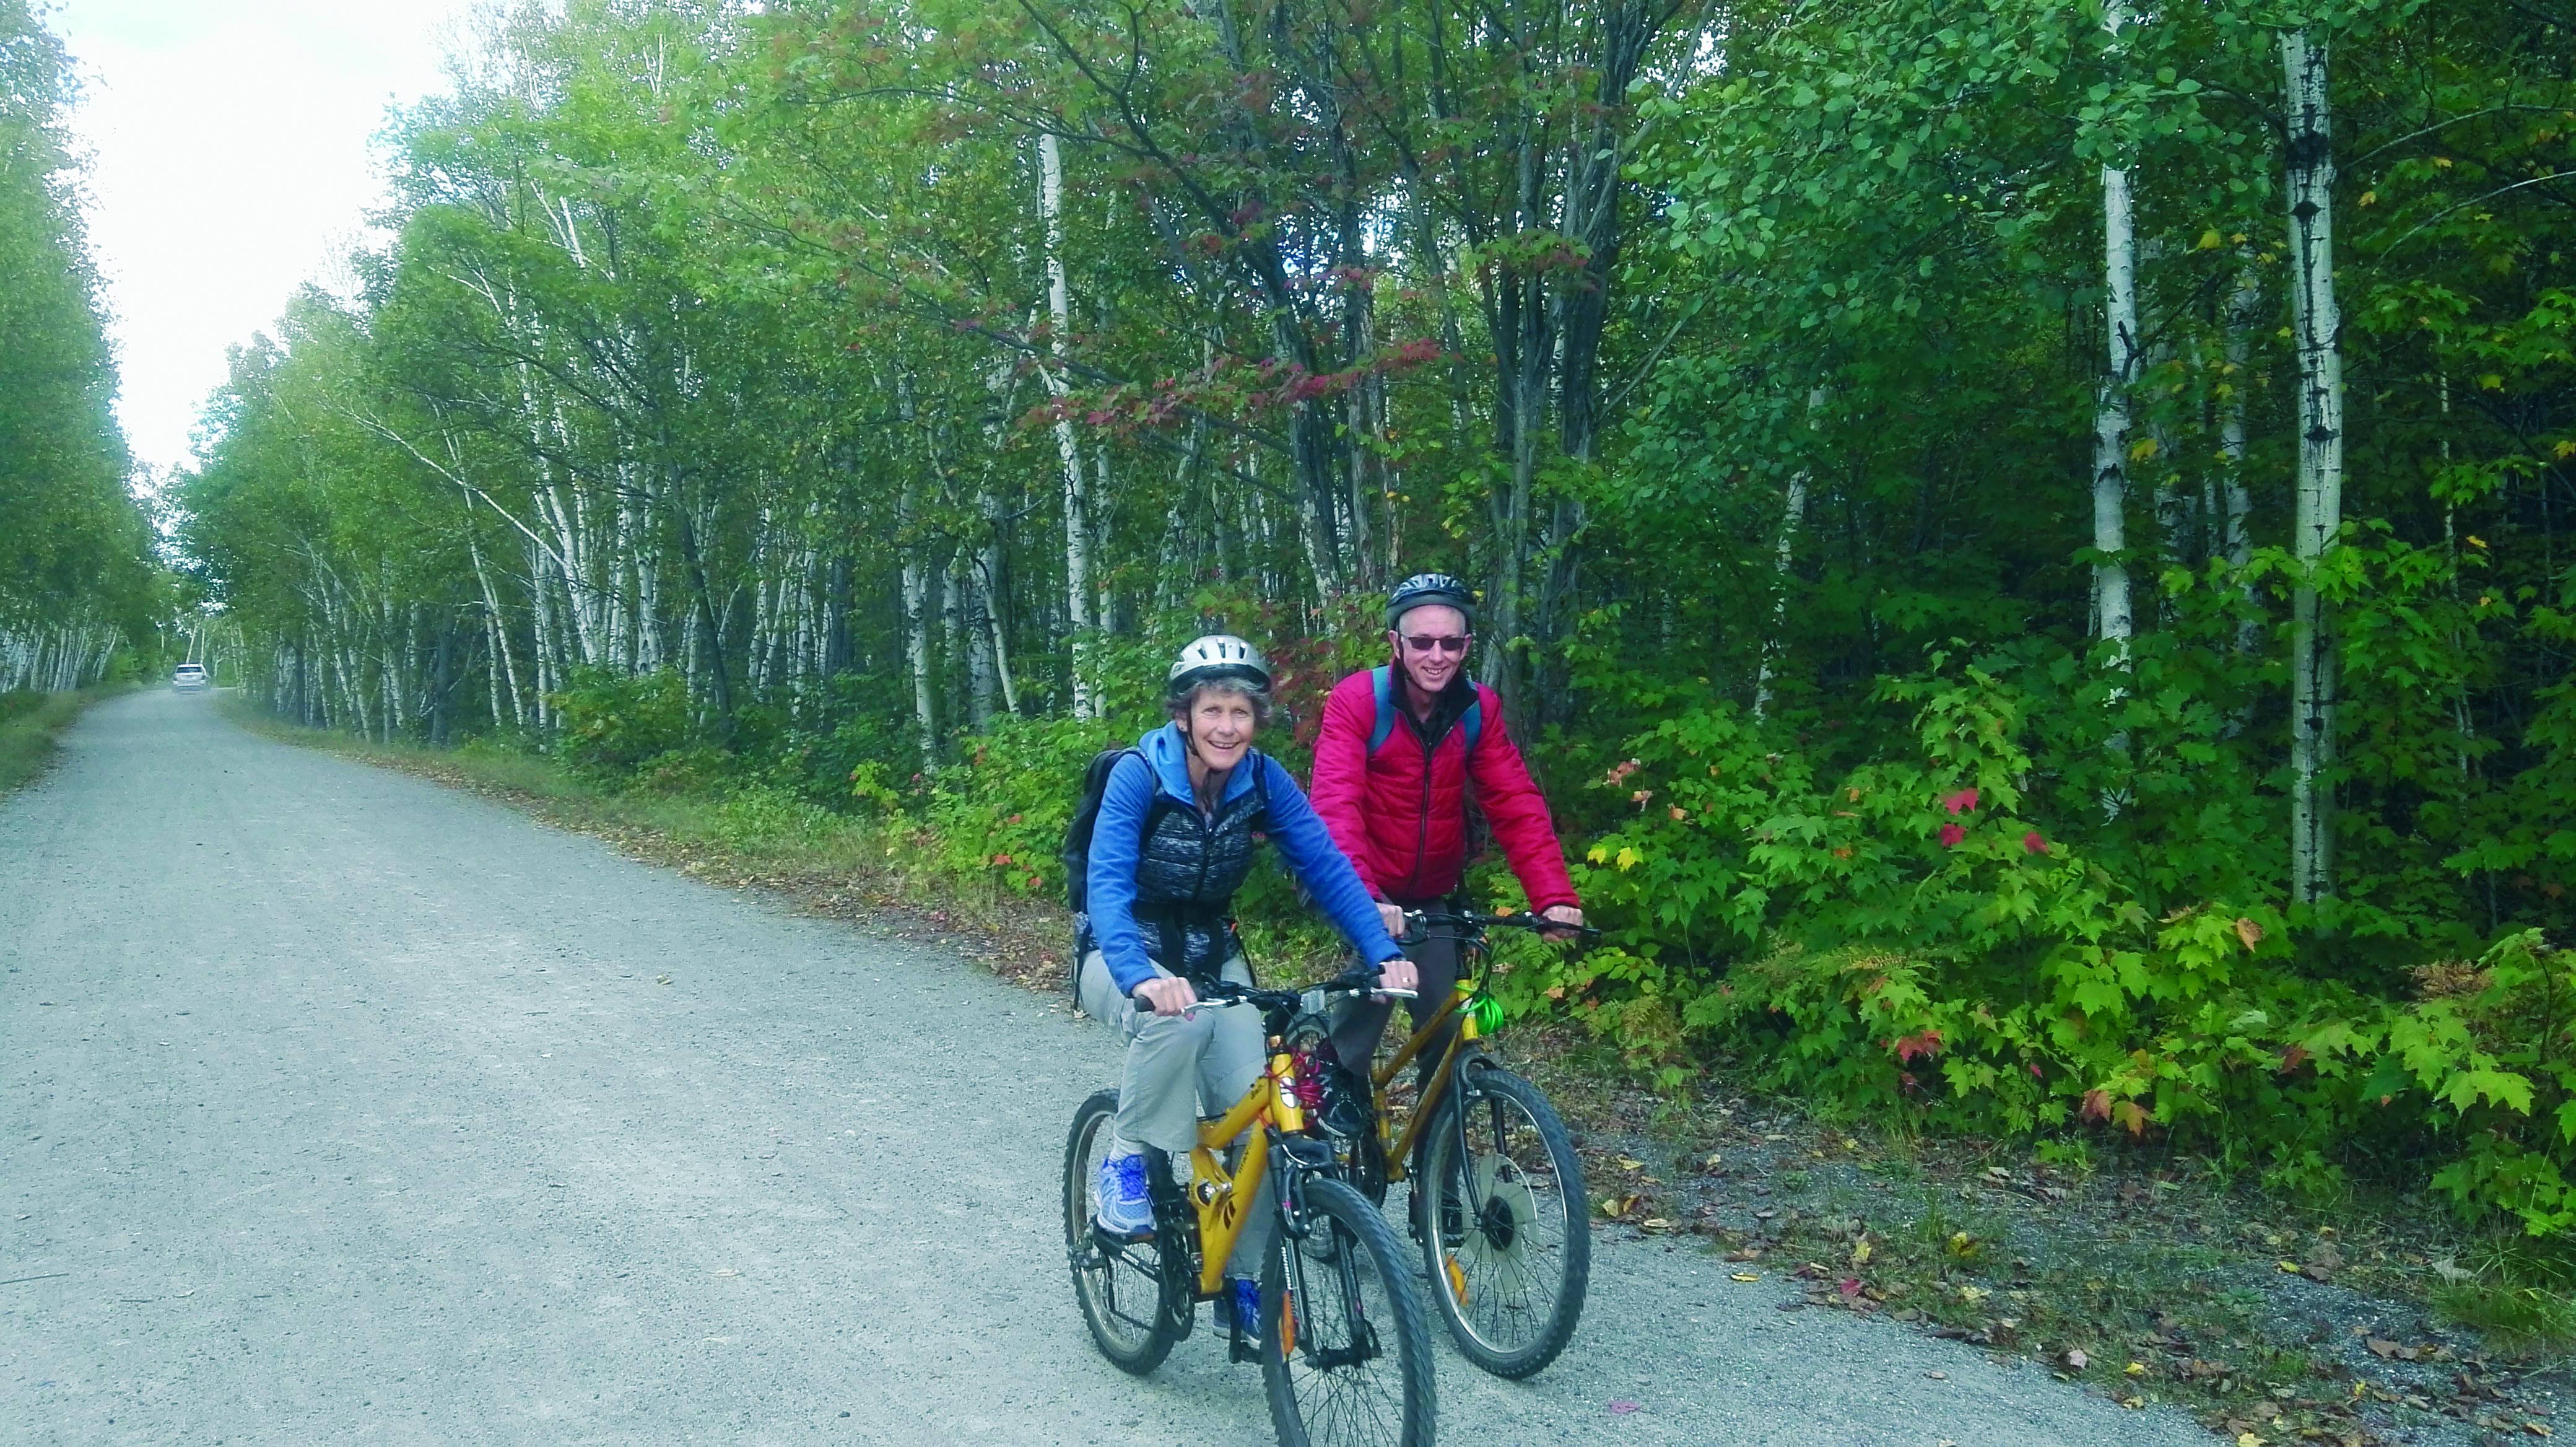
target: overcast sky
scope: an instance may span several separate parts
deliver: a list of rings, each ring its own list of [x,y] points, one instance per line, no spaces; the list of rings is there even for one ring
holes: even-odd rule
[[[108,286],[121,369],[120,416],[137,457],[159,469],[187,460],[198,407],[225,376],[225,351],[268,326],[298,284],[318,276],[357,237],[382,194],[370,145],[389,106],[442,87],[440,62],[462,0],[57,0],[47,18],[72,52],[86,89],[76,128],[95,156],[89,238]]]

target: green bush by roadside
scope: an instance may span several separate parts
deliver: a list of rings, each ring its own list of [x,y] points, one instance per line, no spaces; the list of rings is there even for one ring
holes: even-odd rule
[[[2353,1176],[2434,1187],[2470,1221],[2502,1222],[2538,1238],[2576,1228],[2576,960],[2525,927],[2478,941],[2455,921],[2427,927],[2460,954],[2406,970],[2355,968],[2355,943],[2397,934],[2389,888],[2324,909],[2284,904],[2261,849],[2269,823],[2226,805],[2252,765],[2234,753],[2226,710],[2195,705],[2152,642],[2140,647],[2132,696],[2066,699],[2062,661],[2028,650],[1881,682],[1859,744],[1783,734],[1724,704],[1683,709],[1642,725],[1608,759],[1544,745],[1586,903],[1607,932],[1603,946],[1578,956],[1513,941],[1493,986],[1516,1015],[1573,1019],[1668,1086],[1722,1056],[1759,1084],[1857,1114],[1996,1135],[2159,1137],[2283,1189],[2329,1191]],[[1085,762],[1156,722],[1149,690],[1114,699],[1114,721],[1007,716],[955,745],[954,762],[908,771],[891,740],[770,733],[769,742],[720,750],[693,725],[677,678],[583,676],[559,699],[567,764],[634,792],[717,798],[718,827],[777,837],[858,813],[878,821],[886,865],[984,897],[1061,895],[1060,847]],[[1333,944],[1279,871],[1260,871],[1242,901],[1247,928],[1266,958],[1328,955]],[[2086,761],[2124,749],[2130,793],[2112,799]],[[1488,860],[1473,880],[1498,906],[1515,900],[1509,877]],[[1318,657],[1301,680],[1308,710],[1344,660]],[[1302,772],[1300,729],[1270,741]],[[1144,677],[1141,657],[1111,672]]]

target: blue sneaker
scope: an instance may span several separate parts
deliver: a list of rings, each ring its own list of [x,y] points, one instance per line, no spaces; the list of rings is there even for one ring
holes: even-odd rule
[[[1103,1234],[1119,1238],[1135,1238],[1151,1235],[1155,1224],[1146,1181],[1146,1161],[1144,1155],[1134,1153],[1104,1158],[1097,1168],[1093,1189],[1096,1225]]]
[[[1229,1284],[1238,1335],[1247,1342],[1257,1341],[1261,1334],[1262,1317],[1260,1288],[1257,1281],[1249,1278],[1231,1278]]]

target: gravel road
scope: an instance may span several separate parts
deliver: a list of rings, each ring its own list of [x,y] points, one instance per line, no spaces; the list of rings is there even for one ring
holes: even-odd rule
[[[1150,1381],[1127,1379],[1093,1353],[1071,1300],[1053,1208],[1065,1120],[1116,1065],[1109,1036],[941,951],[890,942],[636,863],[468,795],[241,732],[202,697],[150,691],[104,704],[71,733],[63,768],[0,806],[0,1441],[12,1443],[1262,1443],[1271,1440],[1258,1377],[1202,1331]],[[1586,1322],[1564,1360],[1528,1385],[1491,1381],[1443,1349],[1440,1422],[1450,1443],[2051,1445],[2209,1443],[2179,1414],[2121,1411],[2029,1369],[1835,1312],[1781,1313],[1775,1280],[1740,1285],[1688,1245],[1603,1239]]]

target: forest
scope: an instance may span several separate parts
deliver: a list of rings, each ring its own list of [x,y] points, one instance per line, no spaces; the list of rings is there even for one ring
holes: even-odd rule
[[[2557,0],[2215,0],[2199,6],[1902,0],[1002,0],[572,0],[489,11],[453,58],[452,90],[388,119],[390,202],[349,294],[310,290],[235,362],[176,495],[179,540],[254,693],[291,719],[376,737],[534,749],[639,789],[713,789],[883,818],[897,853],[966,887],[1044,899],[1083,760],[1151,723],[1162,659],[1199,631],[1243,632],[1281,662],[1291,764],[1337,671],[1380,661],[1376,608],[1394,579],[1440,568],[1481,589],[1476,653],[1546,781],[1604,948],[1515,959],[1505,1003],[1582,1025],[1664,1080],[1715,1067],[1849,1109],[1968,1130],[2175,1142],[2289,1188],[2400,1179],[2533,1236],[2576,1227],[2576,957],[2553,949],[2576,851],[2576,586],[2556,539],[2576,500],[2576,268],[2576,14]]]
[[[132,465],[112,411],[117,373],[80,215],[81,161],[69,139],[68,118],[77,93],[71,61],[23,0],[0,0],[0,700],[17,691],[68,690],[99,682],[130,637],[150,637],[166,591],[144,512],[126,488]]]

